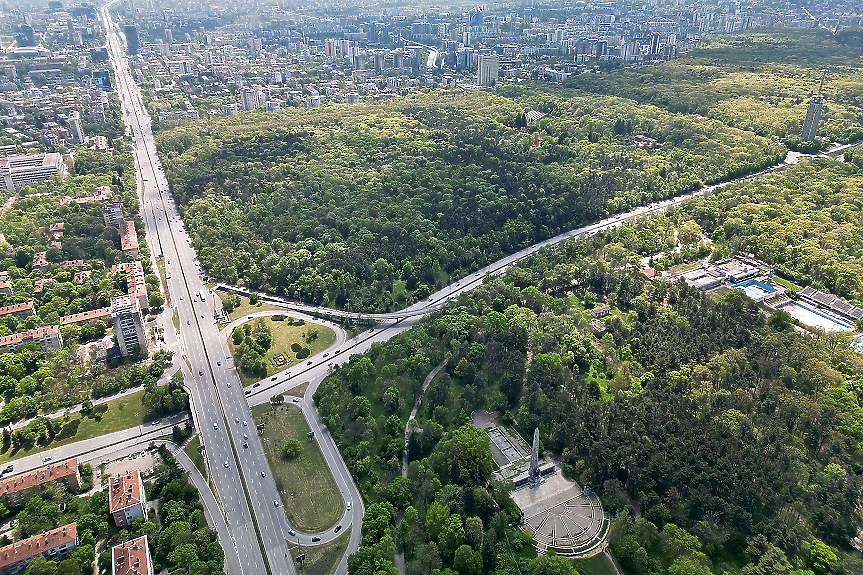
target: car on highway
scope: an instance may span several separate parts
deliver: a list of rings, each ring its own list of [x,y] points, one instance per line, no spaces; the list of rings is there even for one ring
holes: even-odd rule
[[[333,353],[335,354],[339,354],[341,350],[337,350]]]
[[[323,357],[326,357],[330,354],[327,352],[326,351],[323,355]]]
[[[235,418],[235,421],[238,425],[240,421],[239,418]]]
[[[249,395],[251,394],[251,390],[245,390],[244,393],[244,395]]]
[[[243,426],[247,426],[247,422],[245,421],[243,421]]]
[[[243,447],[247,449],[248,448],[248,444],[249,443],[245,442],[243,443]]]
[[[217,366],[221,366],[222,365],[220,361],[217,361]]]
[[[274,503],[274,507],[278,508],[280,505],[278,501],[276,500],[274,500],[273,503]]]
[[[260,383],[255,383],[253,386],[253,388],[256,388],[260,386]]]
[[[310,359],[307,363],[307,365],[312,365],[313,361],[311,360]]]
[[[227,384],[228,389],[229,388],[231,388],[231,384],[229,381]]]
[[[151,425],[155,425],[154,426],[158,424],[160,420],[158,419],[156,420],[154,420]]]
[[[296,533],[294,529],[293,528],[289,528],[289,534],[292,536],[296,536]]]
[[[203,371],[201,370],[199,370],[199,376],[203,376]]]
[[[190,325],[190,320],[187,320],[187,325]]]
[[[313,536],[311,539],[312,542],[318,542],[322,539],[318,536]]]
[[[50,457],[45,457],[43,461],[45,462],[49,462],[52,461],[52,457],[48,456]]]
[[[298,403],[299,402],[299,398],[295,397],[294,397],[292,401],[295,403]]]
[[[213,423],[214,430],[218,430],[218,423],[216,422]]]
[[[266,476],[266,475],[265,471],[261,471],[261,476],[265,478]]]
[[[351,501],[347,501],[346,506],[346,510],[349,511],[351,510]]]
[[[339,525],[335,527],[334,532],[334,533],[338,533],[341,529],[342,527],[343,526]]]
[[[277,378],[278,377],[275,376],[271,377],[271,381],[275,381]]]
[[[8,473],[13,471],[13,467],[12,465],[8,465],[3,471],[4,473]]]
[[[224,467],[227,468],[229,467],[229,464],[227,460],[224,463]]]

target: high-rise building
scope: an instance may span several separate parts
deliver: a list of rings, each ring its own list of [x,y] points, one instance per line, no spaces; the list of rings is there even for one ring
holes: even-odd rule
[[[98,100],[91,100],[89,104],[89,110],[91,123],[100,124],[104,124],[105,122],[104,104]]]
[[[103,219],[106,226],[111,227],[118,227],[120,222],[124,220],[124,216],[122,206],[119,202],[111,202],[103,205],[102,209]]]
[[[137,27],[132,24],[124,26],[124,33],[126,37],[127,49],[127,53],[130,55],[136,55],[139,51],[140,45]]]
[[[258,109],[260,107],[262,96],[255,88],[243,88],[241,92],[241,101],[244,112]]]
[[[482,28],[484,25],[484,15],[481,9],[477,8],[469,13],[469,26],[472,28]]]
[[[79,112],[77,110],[72,112],[68,120],[70,130],[72,137],[72,144],[79,144],[86,141],[86,136],[84,132],[83,125]]]
[[[137,348],[139,357],[147,357],[147,344],[144,330],[142,313],[137,299],[129,295],[111,297],[111,315],[115,333],[122,356],[131,356]]]
[[[650,46],[651,48],[651,54],[659,54],[660,39],[660,35],[654,32],[651,36],[651,42]]]
[[[478,63],[477,84],[481,86],[492,86],[497,82],[499,70],[499,55],[495,53],[480,53],[477,59]]]
[[[262,50],[262,39],[257,37],[253,37],[250,42],[250,46],[252,54],[259,54]]]
[[[19,33],[17,36],[17,42],[20,47],[29,47],[36,46],[35,33],[33,27],[27,24],[22,24],[19,28]]]

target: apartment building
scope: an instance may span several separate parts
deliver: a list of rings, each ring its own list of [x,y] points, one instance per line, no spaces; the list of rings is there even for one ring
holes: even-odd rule
[[[72,523],[43,533],[0,548],[0,575],[16,575],[24,570],[31,561],[40,555],[49,560],[59,562],[66,558],[70,551],[74,550],[77,545],[77,523]]]
[[[121,243],[121,249],[126,257],[131,258],[136,258],[139,254],[139,244],[134,222],[124,220],[118,223]]]
[[[58,482],[71,491],[76,491],[80,488],[81,480],[78,470],[77,458],[73,458],[49,465],[21,474],[0,479],[0,498],[7,507],[12,509],[22,507],[30,497],[40,492],[50,483]]]
[[[121,527],[129,525],[137,518],[146,520],[146,497],[139,469],[135,469],[110,478],[108,487],[109,503],[109,513],[113,516],[116,526]]]
[[[47,253],[46,251],[39,251],[34,254],[32,264],[32,269],[37,270],[44,272],[46,271],[48,266]]]
[[[135,261],[116,264],[112,266],[112,273],[124,272],[126,274],[127,286],[127,293],[138,300],[138,305],[142,310],[149,309],[149,305],[144,272],[141,261],[135,260]]]
[[[94,324],[96,321],[101,320],[109,324],[111,320],[111,307],[106,307],[64,316],[60,320],[60,326],[83,323]]]
[[[117,202],[113,202],[104,205],[102,209],[103,220],[104,220],[106,226],[111,227],[119,227],[120,222],[124,221],[124,216],[122,206]]]
[[[8,315],[12,315],[18,319],[24,319],[29,316],[35,315],[35,309],[33,301],[28,301],[30,302],[18,303],[0,307],[0,317]]]
[[[0,336],[0,349],[8,349],[12,351],[23,345],[34,342],[44,351],[51,349],[57,350],[62,349],[63,345],[62,337],[59,331],[59,326],[45,326],[7,336]]]
[[[111,316],[115,333],[122,356],[128,356],[133,354],[136,347],[140,357],[147,357],[147,344],[143,324],[143,319],[138,299],[129,295],[111,297]]]
[[[111,551],[112,555],[112,575],[154,575],[153,565],[149,551],[147,535],[145,535],[113,547]]]

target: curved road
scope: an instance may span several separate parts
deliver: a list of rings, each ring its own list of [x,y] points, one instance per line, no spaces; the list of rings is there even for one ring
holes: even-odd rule
[[[343,513],[341,525],[353,524],[349,545],[335,573],[345,575],[348,555],[359,547],[363,509],[361,497],[327,429],[323,425],[312,398],[315,390],[334,365],[345,363],[351,355],[366,352],[373,343],[386,341],[416,324],[424,316],[445,306],[448,301],[481,284],[486,276],[503,274],[511,265],[545,247],[622,225],[627,220],[659,213],[694,196],[710,192],[730,182],[705,187],[697,191],[643,207],[581,227],[519,251],[481,269],[399,312],[365,316],[379,323],[374,329],[338,343],[330,350],[265,382],[246,398],[228,354],[226,343],[212,316],[212,306],[198,294],[209,293],[204,286],[193,249],[168,190],[167,182],[158,160],[148,114],[135,85],[119,37],[107,9],[110,4],[102,9],[125,122],[131,128],[136,172],[142,179],[141,204],[148,242],[155,254],[165,258],[169,294],[180,318],[180,342],[191,365],[193,377],[187,384],[191,389],[193,415],[205,445],[217,495],[224,510],[231,541],[222,541],[227,555],[233,548],[239,562],[226,559],[227,566],[238,565],[239,573],[295,575],[293,561],[288,557],[287,540],[295,540],[283,512],[272,504],[279,499],[257,433],[249,433],[251,418],[249,406],[265,403],[273,393],[282,393],[307,379],[310,383],[302,399],[296,399],[317,439],[327,463],[345,501],[353,502],[351,511]],[[265,298],[302,313],[326,313],[336,317],[359,317],[339,310],[326,310],[266,294]],[[324,541],[334,538],[331,529],[320,535]],[[222,286],[245,294],[250,291],[232,286]],[[785,167],[785,161],[760,173]],[[297,534],[302,540],[310,534]],[[247,440],[249,448],[240,447]]]

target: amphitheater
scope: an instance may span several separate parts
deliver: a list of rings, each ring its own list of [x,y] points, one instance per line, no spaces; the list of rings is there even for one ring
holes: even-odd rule
[[[524,487],[512,493],[512,497],[523,513],[522,528],[533,535],[539,553],[543,554],[553,549],[557,554],[572,557],[589,557],[604,551],[607,545],[607,537],[609,522],[596,495],[584,492],[576,483],[558,472],[543,479],[543,483],[537,488]]]
[[[576,483],[561,473],[559,463],[544,458],[539,466],[542,471],[542,481],[538,487],[522,486],[510,493],[512,498],[522,512],[521,528],[533,535],[538,553],[543,554],[551,550],[562,556],[585,558],[600,553],[606,549],[609,522],[596,495],[586,492]],[[492,455],[498,468],[494,473],[497,480],[510,481],[517,485],[524,483],[530,461],[530,448],[520,435],[499,425],[497,413],[490,413],[480,410],[471,414],[473,424],[485,430],[489,436]]]

